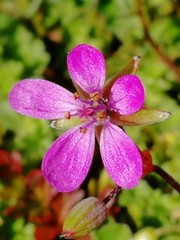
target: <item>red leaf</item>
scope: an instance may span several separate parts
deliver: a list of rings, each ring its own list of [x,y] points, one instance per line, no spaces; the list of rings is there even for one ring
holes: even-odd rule
[[[60,235],[61,230],[59,226],[58,225],[54,226],[50,226],[46,225],[48,226],[40,226],[36,227],[35,232],[35,239],[38,240],[51,240],[55,239],[58,235]]]
[[[16,175],[22,174],[22,159],[20,153],[17,151],[13,151],[11,154],[5,150],[0,149],[0,178],[7,179],[11,179]]]

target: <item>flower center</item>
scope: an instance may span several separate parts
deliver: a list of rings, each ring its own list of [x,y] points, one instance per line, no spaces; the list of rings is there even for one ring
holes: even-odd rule
[[[66,112],[63,118],[55,120],[52,121],[50,125],[53,128],[59,130],[57,129],[65,130],[78,125],[81,123],[92,122],[96,125],[100,125],[104,123],[104,121],[108,119],[110,116],[111,112],[112,111],[107,108],[107,105],[108,99],[105,99],[101,98],[99,93],[97,92],[98,93],[91,94],[89,99],[85,100],[81,98],[80,97],[78,93],[73,94],[73,98],[74,100],[78,99],[81,103],[82,101],[82,108],[78,110],[77,111],[76,113]],[[84,133],[88,130],[80,127],[80,131]]]
[[[109,111],[108,111],[106,103],[107,103],[107,100],[101,99],[99,93],[95,93],[90,95],[90,99],[88,100],[82,100],[83,101],[83,105],[82,109],[79,110],[77,114],[79,118],[82,122],[90,121],[94,121],[98,125],[103,123],[105,119],[107,119],[109,116]],[[78,99],[80,100],[82,99]]]

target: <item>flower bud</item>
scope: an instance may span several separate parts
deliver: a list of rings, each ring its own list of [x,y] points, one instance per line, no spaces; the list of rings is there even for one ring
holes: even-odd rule
[[[97,198],[93,197],[89,197],[81,201],[73,207],[67,216],[63,225],[63,232],[61,236],[59,237],[63,237],[67,239],[73,239],[84,236],[91,232],[93,230],[98,227],[103,223],[106,218],[106,205]]]

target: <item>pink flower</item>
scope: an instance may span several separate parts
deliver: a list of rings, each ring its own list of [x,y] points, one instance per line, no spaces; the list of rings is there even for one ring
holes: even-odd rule
[[[142,159],[139,150],[135,144],[124,131],[122,127],[116,126],[113,115],[124,116],[131,115],[142,108],[144,101],[144,89],[139,78],[134,75],[127,75],[120,78],[114,83],[110,91],[108,98],[104,98],[103,93],[103,86],[105,81],[106,71],[105,61],[103,55],[95,48],[86,44],[77,45],[68,55],[67,60],[68,69],[75,85],[79,90],[79,94],[73,94],[62,87],[46,80],[38,79],[26,79],[19,82],[15,85],[10,93],[9,100],[12,107],[19,113],[32,117],[53,120],[51,126],[56,127],[64,118],[69,122],[74,119],[78,120],[79,124],[61,135],[51,146],[44,157],[42,164],[42,172],[46,179],[60,192],[67,192],[72,191],[79,187],[87,175],[91,165],[93,157],[95,142],[95,134],[99,142],[102,160],[107,171],[114,182],[123,188],[129,189],[136,186],[142,174]]]

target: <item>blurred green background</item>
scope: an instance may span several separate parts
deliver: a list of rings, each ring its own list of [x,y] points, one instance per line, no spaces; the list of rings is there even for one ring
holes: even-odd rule
[[[103,52],[107,63],[107,80],[130,61],[135,56],[141,53],[141,66],[138,73],[146,89],[146,105],[155,108],[171,112],[171,117],[162,123],[145,127],[127,127],[126,131],[137,144],[141,150],[148,148],[153,156],[153,162],[160,166],[178,181],[180,181],[180,129],[179,125],[180,113],[180,72],[179,68],[180,62],[180,4],[178,0],[86,0],[0,0],[0,150],[0,240],[35,240],[53,240],[61,231],[65,213],[76,202],[88,195],[104,196],[113,185],[111,181],[102,169],[102,164],[98,152],[95,153],[95,164],[82,187],[74,193],[66,194],[56,193],[43,179],[39,171],[43,156],[50,145],[60,133],[50,128],[47,121],[32,119],[18,114],[11,109],[8,102],[8,94],[15,83],[24,78],[43,78],[59,84],[74,92],[74,89],[67,71],[66,62],[67,53],[76,45],[80,43],[86,43],[98,48]],[[179,195],[162,179],[154,174],[150,174],[140,182],[137,188],[129,191],[124,190],[110,206],[108,218],[104,225],[95,231],[88,239],[99,240],[127,240],[131,239],[140,240],[180,240],[180,204]]]

